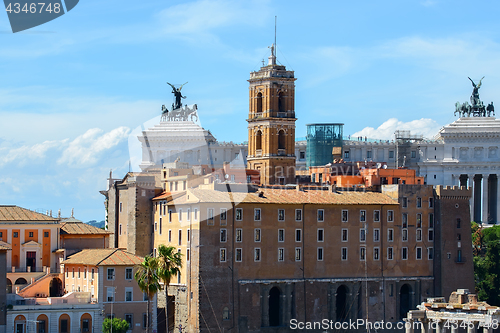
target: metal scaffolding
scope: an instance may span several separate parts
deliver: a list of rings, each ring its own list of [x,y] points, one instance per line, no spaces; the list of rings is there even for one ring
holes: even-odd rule
[[[339,123],[331,123],[329,124],[307,124],[307,136],[306,165],[307,167],[314,166],[321,166],[332,162],[332,149],[339,146],[342,150],[343,142],[343,124]]]
[[[396,143],[396,163],[395,167],[397,168],[406,166],[406,159],[410,158],[411,150],[412,143],[414,142],[423,140],[423,135],[412,135],[409,130],[398,130],[394,132]]]

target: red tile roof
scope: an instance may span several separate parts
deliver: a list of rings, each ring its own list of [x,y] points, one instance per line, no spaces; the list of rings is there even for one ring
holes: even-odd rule
[[[59,219],[40,213],[35,212],[27,209],[12,205],[0,205],[0,223],[4,222],[27,222],[38,223],[42,222],[44,223],[57,222]]]
[[[124,250],[114,248],[116,249],[85,249],[70,256],[66,260],[61,263],[66,264],[77,264],[99,266],[103,266],[136,265],[141,263],[144,259],[144,258],[131,253]]]

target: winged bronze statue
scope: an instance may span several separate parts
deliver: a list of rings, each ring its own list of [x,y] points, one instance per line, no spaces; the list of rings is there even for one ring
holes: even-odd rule
[[[167,84],[171,86],[173,90],[172,91],[175,97],[175,104],[173,105],[173,109],[178,109],[182,107],[181,98],[186,98],[186,96],[182,96],[181,91],[182,87],[186,84],[189,82],[187,82],[183,84],[178,88],[175,88],[175,86],[167,82]]]

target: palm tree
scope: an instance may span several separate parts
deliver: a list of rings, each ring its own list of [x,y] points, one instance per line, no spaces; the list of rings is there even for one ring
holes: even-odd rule
[[[146,325],[147,329],[146,332],[149,333],[150,323],[150,304],[151,300],[154,296],[161,288],[159,281],[158,271],[159,263],[158,259],[151,256],[146,256],[141,264],[137,265],[135,269],[135,274],[134,276],[141,290],[148,295],[147,304]]]
[[[182,266],[182,254],[178,252],[176,248],[171,246],[166,246],[162,244],[157,248],[158,254],[158,262],[159,260],[158,275],[159,279],[163,282],[165,291],[166,307],[165,306],[166,319],[167,333],[169,333],[168,301],[168,287],[170,283],[171,278],[177,276],[177,274],[180,274],[180,269]]]

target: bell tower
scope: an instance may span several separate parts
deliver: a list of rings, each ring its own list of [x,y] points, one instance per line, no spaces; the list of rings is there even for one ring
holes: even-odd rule
[[[247,168],[259,170],[262,184],[295,184],[295,124],[296,120],[294,108],[295,90],[295,80],[293,71],[287,71],[285,67],[276,63],[275,47],[273,43],[271,47],[271,53],[266,66],[261,67],[259,71],[250,73],[249,90],[248,144]]]

